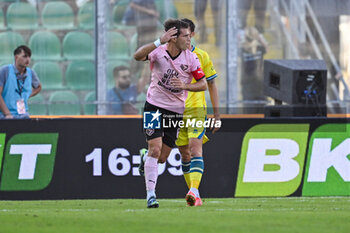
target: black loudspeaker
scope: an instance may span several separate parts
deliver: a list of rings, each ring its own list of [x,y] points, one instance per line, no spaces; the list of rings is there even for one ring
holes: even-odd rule
[[[323,117],[327,116],[327,109],[326,105],[313,106],[291,105],[276,105],[274,106],[268,105],[264,107],[264,114],[265,118],[276,117]]]
[[[326,104],[327,73],[326,63],[321,60],[264,60],[264,92],[266,96],[270,96],[276,100],[284,102],[288,104],[307,105],[322,105]]]
[[[327,115],[326,99],[327,79],[327,70],[326,63],[321,60],[264,60],[264,92],[266,96],[269,96],[275,99],[276,103],[286,103],[286,105],[265,106],[265,117],[321,117]]]

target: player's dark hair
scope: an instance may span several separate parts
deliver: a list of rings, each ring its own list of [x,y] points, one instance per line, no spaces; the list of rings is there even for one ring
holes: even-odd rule
[[[18,55],[19,54],[23,51],[24,51],[24,54],[30,57],[31,57],[31,49],[25,45],[21,45],[17,47],[14,51],[14,56]]]
[[[119,73],[120,71],[125,70],[129,70],[130,72],[130,68],[124,65],[120,65],[122,66],[116,66],[113,70],[113,74],[115,78]]]
[[[195,25],[192,20],[191,20],[187,18],[184,18],[180,20],[184,22],[185,22],[189,25],[191,32],[194,32],[195,30]]]
[[[189,25],[185,22],[180,20],[174,19],[169,19],[164,22],[164,27],[165,31],[167,31],[172,28],[175,27],[176,27],[178,31],[177,32],[176,36],[178,37],[180,34],[180,29],[185,28],[185,29],[189,27]]]

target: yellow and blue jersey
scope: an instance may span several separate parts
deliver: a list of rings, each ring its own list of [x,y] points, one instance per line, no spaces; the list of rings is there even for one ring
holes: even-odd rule
[[[185,103],[184,120],[188,119],[192,120],[193,119],[204,122],[206,120],[207,108],[205,97],[205,91],[199,92],[188,92],[188,96]],[[176,143],[177,146],[181,146],[188,145],[189,141],[189,138],[199,138],[199,139],[203,138],[203,144],[209,140],[205,134],[205,130],[204,126],[199,127],[195,126],[190,126],[181,128]],[[201,65],[201,67],[205,75],[207,81],[212,80],[218,76],[213,66],[213,64],[207,52],[196,47],[193,47],[192,50],[197,56]],[[193,78],[191,84],[197,81]]]
[[[217,77],[217,74],[215,70],[212,62],[207,52],[203,50],[193,46],[192,50],[197,56],[199,60],[207,81],[209,81]],[[206,108],[205,92],[203,91],[201,92],[188,92],[188,96],[185,103],[185,109],[190,108]],[[193,78],[191,83],[195,83],[197,81]]]

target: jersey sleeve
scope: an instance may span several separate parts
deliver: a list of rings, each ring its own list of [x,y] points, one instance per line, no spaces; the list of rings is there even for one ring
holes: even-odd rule
[[[154,63],[155,59],[156,59],[157,55],[159,52],[159,47],[155,49],[153,51],[147,55],[147,59],[151,62],[149,63]]]
[[[205,77],[205,75],[202,69],[198,58],[196,54],[191,52],[192,59],[191,64],[190,70],[192,75],[195,79],[195,80],[199,81],[201,79]]]
[[[215,70],[212,62],[208,54],[206,52],[203,57],[203,61],[202,68],[207,80],[208,81],[212,80],[217,77],[217,75],[216,70]]]

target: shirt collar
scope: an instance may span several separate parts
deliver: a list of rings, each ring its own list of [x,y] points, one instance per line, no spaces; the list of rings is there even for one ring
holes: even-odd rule
[[[24,74],[22,74],[22,76],[16,67],[16,66],[14,63],[13,66],[16,76],[21,77],[19,78],[23,78],[27,77],[27,73],[26,70],[27,72],[26,68]]]

